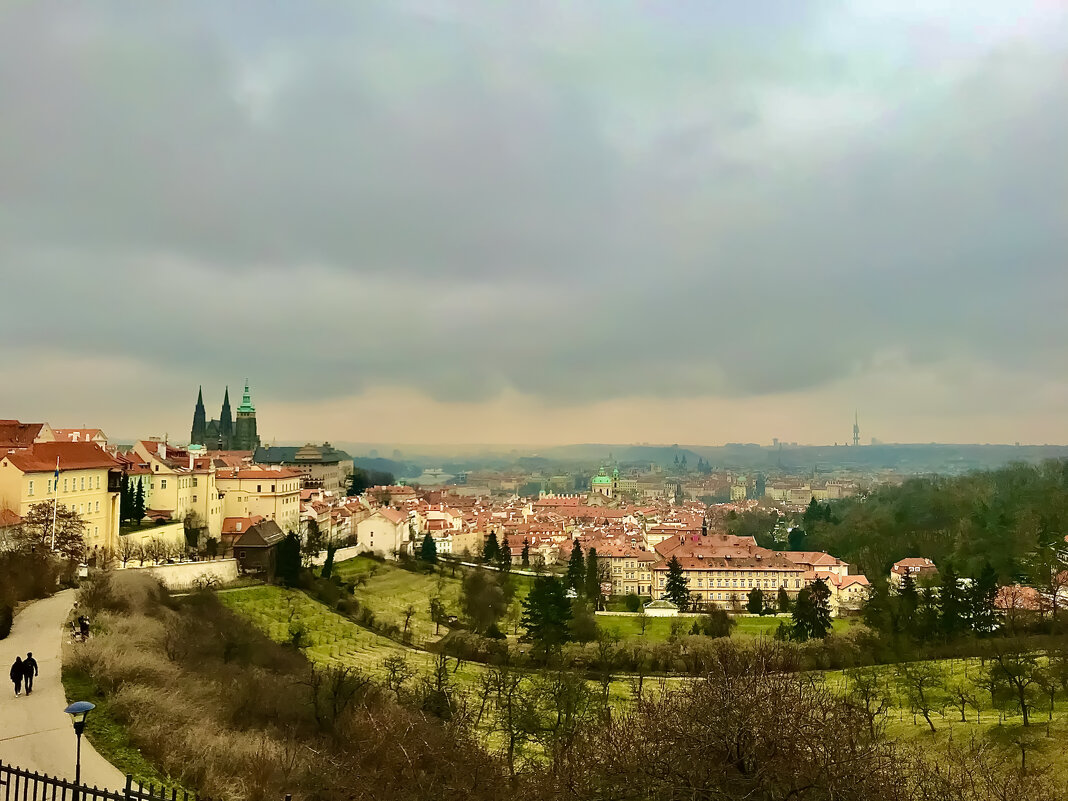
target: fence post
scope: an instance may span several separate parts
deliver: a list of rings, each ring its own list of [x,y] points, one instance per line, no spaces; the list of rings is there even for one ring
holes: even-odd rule
[[[133,778],[131,773],[127,773],[124,791],[124,798],[129,801],[130,796],[132,789],[132,778]]]

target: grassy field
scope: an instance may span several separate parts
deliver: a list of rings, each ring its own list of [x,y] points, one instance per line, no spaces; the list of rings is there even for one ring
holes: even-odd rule
[[[602,630],[613,633],[621,639],[638,638],[643,637],[652,642],[665,641],[671,636],[672,623],[682,623],[683,633],[688,634],[694,618],[689,617],[665,618],[648,618],[645,634],[641,635],[641,622],[638,616],[599,615],[597,619],[598,625]],[[789,616],[735,616],[736,626],[732,633],[732,637],[745,636],[773,636],[780,622],[789,622]],[[833,629],[838,632],[845,631],[853,624],[847,619],[834,619]]]
[[[407,648],[387,638],[361,627],[299,591],[270,586],[254,588],[220,593],[219,598],[227,606],[246,617],[276,642],[289,642],[291,624],[303,624],[306,628],[308,646],[303,650],[310,660],[322,664],[342,664],[356,667],[378,679],[384,678],[383,660],[400,655],[421,674],[429,674],[433,663],[433,656],[425,652]],[[460,683],[474,683],[482,670],[479,665],[466,664],[452,676]]]
[[[446,607],[446,614],[460,616],[460,600],[463,569],[456,569],[454,578],[450,568],[431,574],[417,573],[403,569],[394,564],[359,556],[336,564],[334,570],[344,581],[354,581],[361,576],[367,580],[355,589],[355,596],[360,603],[373,611],[378,619],[404,627],[404,611],[410,604],[416,611],[409,624],[415,643],[424,643],[448,633],[444,626],[435,636],[435,624],[430,620],[429,607],[430,597],[439,596]],[[529,591],[533,578],[513,574],[511,579],[515,588],[515,600],[520,603]]]

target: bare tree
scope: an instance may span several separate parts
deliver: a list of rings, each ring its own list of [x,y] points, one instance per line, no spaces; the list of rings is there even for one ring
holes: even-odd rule
[[[863,711],[868,723],[870,735],[874,738],[877,733],[877,723],[892,704],[892,699],[885,685],[882,672],[872,667],[863,667],[848,671],[847,675],[850,683],[849,698]]]
[[[407,635],[409,628],[410,622],[412,618],[416,613],[416,607],[412,604],[408,604],[403,611],[404,621],[403,632]]]
[[[903,663],[897,666],[895,673],[899,684],[909,701],[912,711],[921,714],[933,733],[936,730],[930,714],[941,707],[944,696],[945,676],[943,670],[936,662],[927,662]]]
[[[386,672],[386,688],[395,693],[398,702],[400,702],[404,685],[415,675],[415,671],[403,656],[398,654],[383,659],[382,665]]]
[[[1030,713],[1034,703],[1034,696],[1039,684],[1041,673],[1035,654],[1025,651],[1021,648],[1004,648],[995,646],[991,671],[995,679],[1000,679],[1011,692],[1011,696],[1023,719],[1023,726],[1028,727],[1030,720]]]
[[[137,557],[140,550],[140,544],[134,539],[125,535],[119,537],[118,556],[123,567],[125,568],[128,562]]]

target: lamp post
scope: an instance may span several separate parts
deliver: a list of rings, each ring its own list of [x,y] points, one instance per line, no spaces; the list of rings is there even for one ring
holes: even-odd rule
[[[78,787],[75,791],[74,799],[77,799],[80,795],[80,747],[81,739],[85,726],[86,718],[89,712],[95,708],[94,704],[84,701],[78,701],[69,705],[64,711],[71,716],[74,730],[77,736],[77,750],[75,783]]]

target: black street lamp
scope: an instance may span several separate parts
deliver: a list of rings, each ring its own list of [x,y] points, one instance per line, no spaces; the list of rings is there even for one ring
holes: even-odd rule
[[[94,704],[84,701],[80,701],[70,704],[64,711],[71,716],[74,730],[77,736],[77,752],[75,784],[79,786],[75,793],[75,799],[80,793],[80,747],[81,739],[85,726],[86,718],[89,712],[95,708]]]

